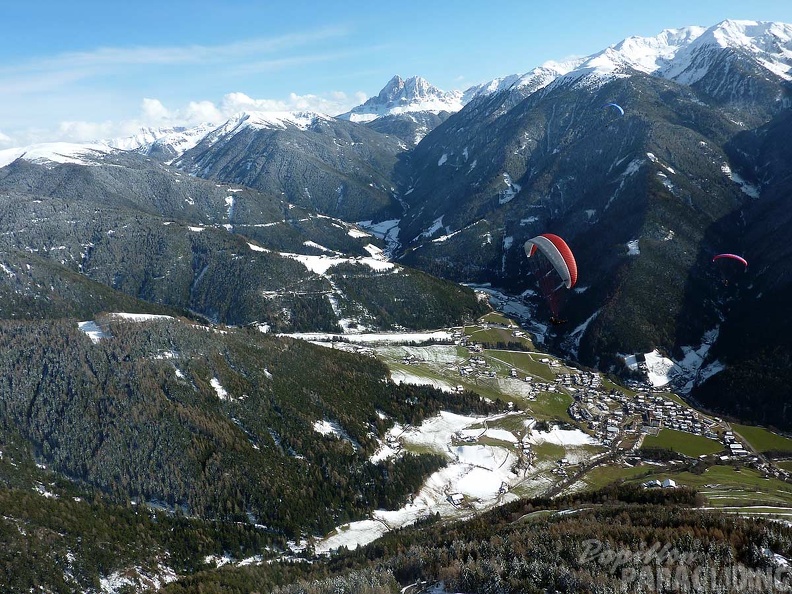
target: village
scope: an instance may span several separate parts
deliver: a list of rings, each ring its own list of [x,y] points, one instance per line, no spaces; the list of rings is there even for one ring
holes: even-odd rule
[[[764,476],[792,482],[792,473],[773,464],[764,457],[752,451],[724,420],[704,414],[687,405],[672,394],[634,380],[623,390],[611,383],[606,386],[600,373],[578,369],[549,355],[531,350],[513,351],[528,358],[540,371],[527,372],[523,365],[506,365],[493,354],[504,352],[475,341],[462,329],[454,328],[440,341],[432,340],[430,345],[463,347],[468,354],[445,363],[439,376],[446,389],[457,393],[501,382],[505,378],[521,383],[518,391],[514,383],[511,390],[519,394],[517,401],[534,402],[546,395],[568,395],[572,400],[567,410],[569,418],[565,422],[577,426],[610,451],[618,454],[617,459],[631,465],[643,463],[640,452],[646,437],[659,435],[662,430],[668,429],[712,440],[722,446],[722,451],[708,456],[721,464],[739,464],[756,469]],[[518,460],[517,469],[522,470],[535,465],[536,458],[528,438],[531,428],[527,427],[528,431],[514,443]],[[357,344],[333,340],[334,347],[373,357],[382,356],[383,343]],[[393,361],[406,368],[424,368],[428,362],[413,347]],[[512,326],[481,322],[477,328],[483,331],[498,329],[517,341],[527,336],[525,332]],[[564,480],[573,466],[564,458],[559,458],[551,472]],[[456,443],[472,443],[476,440],[469,435],[457,435]],[[650,481],[646,487],[673,487],[673,482],[655,484]],[[388,445],[399,450],[397,439]],[[425,371],[417,371],[412,382]],[[455,375],[459,383],[452,382]]]

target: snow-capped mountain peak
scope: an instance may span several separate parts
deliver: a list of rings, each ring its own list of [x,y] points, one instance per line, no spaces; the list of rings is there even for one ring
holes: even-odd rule
[[[266,111],[244,111],[233,116],[223,124],[203,137],[211,144],[220,139],[226,139],[246,129],[285,129],[293,128],[304,130],[311,129],[317,122],[333,120],[331,116],[314,112]]]
[[[411,77],[405,80],[396,74],[383,88],[376,97],[371,98],[361,105],[354,108],[350,111],[337,116],[341,119],[358,122],[370,121],[382,116],[415,112],[427,112],[438,113],[442,111],[456,112],[463,106],[462,93],[458,91],[445,92],[432,85],[421,77]]]
[[[596,86],[616,77],[629,76],[635,71],[671,79],[682,84],[693,84],[705,76],[713,64],[718,52],[728,49],[741,50],[751,55],[760,66],[788,80],[792,80],[792,25],[768,22],[727,20],[708,28],[694,26],[665,30],[653,37],[632,36],[582,60],[567,72],[561,72],[553,82],[557,84],[576,83]]]
[[[728,49],[740,50],[748,53],[764,68],[787,80],[792,80],[792,25],[782,23],[749,21],[726,20],[706,30],[678,53],[673,63],[662,72],[662,76],[672,79],[683,84],[692,84],[706,75],[708,62],[713,52]]]
[[[98,165],[103,157],[117,150],[104,143],[80,143],[55,142],[51,143],[42,143],[23,147],[0,150],[0,167],[4,167],[20,158],[30,162],[47,165],[68,163],[84,165]]]
[[[195,146],[207,133],[216,128],[218,124],[206,122],[192,127],[183,126],[163,128],[145,127],[140,129],[136,134],[126,137],[114,139],[108,142],[109,146],[123,150],[132,150],[141,152],[145,154],[156,154],[176,156]]]

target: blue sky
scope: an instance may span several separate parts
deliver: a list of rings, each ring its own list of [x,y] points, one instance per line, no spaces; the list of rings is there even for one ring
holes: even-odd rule
[[[142,125],[192,124],[244,108],[275,109],[311,109],[336,115],[376,94],[393,75],[419,75],[444,90],[461,89],[505,75],[523,73],[544,62],[594,53],[631,35],[654,36],[663,29],[694,25],[711,26],[726,18],[792,22],[792,0],[667,0],[657,3],[640,0],[558,0],[554,2],[527,0],[384,1],[234,0],[138,0],[134,2],[83,0],[36,1],[34,12],[28,3],[7,3],[3,8],[0,56],[0,148],[54,140],[86,140],[129,134]]]

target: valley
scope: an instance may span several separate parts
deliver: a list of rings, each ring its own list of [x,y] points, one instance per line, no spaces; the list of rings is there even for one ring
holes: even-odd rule
[[[732,513],[792,520],[792,477],[787,460],[792,456],[792,440],[764,429],[732,423],[694,408],[666,387],[654,387],[648,379],[624,387],[601,373],[584,369],[537,349],[531,333],[505,314],[493,312],[480,318],[476,324],[424,333],[356,334],[341,336],[316,333],[295,336],[329,348],[353,352],[385,362],[394,382],[433,386],[451,394],[471,391],[486,399],[506,401],[512,412],[482,417],[443,413],[415,427],[394,425],[373,457],[380,459],[398,456],[401,452],[436,453],[446,457],[448,466],[432,475],[401,510],[373,512],[370,519],[339,526],[335,531],[313,543],[317,554],[364,545],[388,532],[436,515],[448,520],[470,518],[482,511],[524,498],[568,495],[624,482],[650,489],[690,487],[702,494],[706,506]],[[493,300],[498,306],[505,303],[502,295]],[[773,459],[764,455],[773,449]]]
[[[289,95],[296,109],[238,92],[176,112],[148,98],[142,108],[159,126],[142,128],[136,119],[118,128],[62,122],[55,142],[36,132],[28,147],[0,130],[0,540],[0,591],[324,594],[554,593],[696,590],[676,584],[630,582],[641,569],[670,570],[667,561],[623,554],[658,542],[705,569],[769,573],[759,587],[711,588],[719,592],[763,591],[787,584],[792,561],[792,267],[790,189],[792,173],[792,26],[781,22],[723,20],[709,27],[689,26],[624,39],[592,54],[555,61],[458,90],[442,91],[420,77],[393,76],[375,97]],[[332,27],[322,33],[337,58],[352,55]],[[240,40],[215,56],[222,62],[261,45]],[[311,33],[265,44],[274,57],[280,44],[310,47]],[[128,136],[76,139],[119,129]],[[181,60],[208,48],[192,45]]]

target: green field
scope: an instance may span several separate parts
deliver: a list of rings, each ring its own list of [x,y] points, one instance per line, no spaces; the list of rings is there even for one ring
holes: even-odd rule
[[[564,447],[557,444],[546,442],[534,445],[533,450],[538,460],[549,460],[554,462],[566,457],[566,451]]]
[[[690,457],[697,457],[701,455],[718,453],[723,450],[723,445],[719,442],[702,436],[676,430],[663,428],[657,436],[647,436],[643,443],[643,447],[651,447],[666,448]]]
[[[553,392],[545,392],[539,394],[535,400],[525,405],[538,420],[559,420],[567,422],[571,422],[572,420],[567,410],[573,401],[572,397],[565,393]]]
[[[657,395],[669,400],[673,401],[685,407],[689,407],[689,405],[678,395],[674,393],[667,392],[663,392],[657,394]]]
[[[772,450],[788,451],[792,452],[792,439],[781,436],[761,427],[736,424],[731,424],[733,431],[737,433],[748,441],[751,446],[757,451],[762,452]]]
[[[507,366],[515,368],[523,375],[531,375],[547,381],[553,381],[555,377],[555,373],[545,364],[538,361],[544,357],[535,353],[512,351],[496,350],[487,350],[485,354],[492,359],[506,364]]]
[[[650,467],[644,466],[625,467],[619,466],[604,465],[598,466],[586,473],[582,480],[588,485],[588,487],[595,490],[621,480],[633,479],[646,476],[651,473],[654,469]]]
[[[672,472],[660,469],[648,475],[637,477],[628,481],[642,483],[648,480],[656,479],[661,481],[667,478],[673,479],[677,484],[692,487],[706,497],[710,505],[714,507],[758,505],[780,506],[792,508],[792,485],[774,478],[766,479],[756,470],[742,466],[716,465],[709,468],[702,474],[696,474],[689,472]]]
[[[512,330],[504,328],[483,328],[476,326],[465,327],[465,335],[472,341],[479,343],[493,344],[502,343],[520,343],[527,349],[534,350],[534,345],[528,337],[516,337],[512,334]]]
[[[508,318],[502,314],[497,312],[490,312],[481,317],[480,320],[487,323],[505,325],[503,326],[513,327],[517,328],[518,326],[512,319]]]

